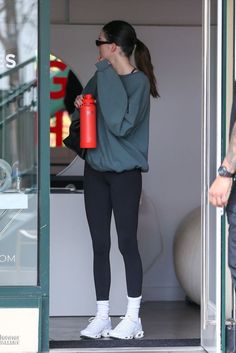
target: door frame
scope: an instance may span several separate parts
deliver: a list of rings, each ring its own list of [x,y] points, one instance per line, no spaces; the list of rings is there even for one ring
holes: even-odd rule
[[[37,212],[38,216],[38,261],[37,286],[0,286],[0,308],[38,308],[39,312],[38,349],[38,353],[49,352],[49,211],[50,179],[50,161],[49,138],[50,95],[50,78],[49,61],[50,46],[49,42],[50,38],[49,33],[50,16],[49,12],[50,6],[50,0],[38,0],[38,58],[37,62],[38,78],[38,173],[38,208]]]
[[[202,162],[203,160],[202,181],[202,289],[201,312],[201,344],[204,349],[211,352],[225,352],[225,218],[222,209],[216,208],[214,218],[216,226],[215,234],[216,242],[216,274],[220,272],[220,276],[215,276],[216,285],[215,296],[216,294],[215,303],[211,302],[209,296],[210,285],[209,280],[211,276],[209,268],[209,242],[211,230],[209,220],[210,208],[208,194],[209,187],[212,180],[210,180],[210,161],[215,158],[216,167],[220,165],[225,152],[225,148],[226,134],[225,130],[226,118],[226,58],[227,50],[226,46],[227,32],[227,0],[217,0],[217,38],[216,89],[216,146],[215,144],[216,154],[213,158],[210,149],[211,130],[210,121],[210,75],[211,29],[212,25],[211,10],[211,0],[203,0],[203,90],[202,95],[203,143]]]

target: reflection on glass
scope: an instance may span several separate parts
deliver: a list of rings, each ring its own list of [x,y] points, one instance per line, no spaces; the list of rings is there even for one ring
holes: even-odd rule
[[[37,214],[38,192],[37,178],[38,168],[38,140],[37,103],[37,61],[38,5],[38,0],[0,0],[0,250],[0,285],[37,285]]]
[[[82,86],[76,74],[61,60],[58,57],[51,55],[50,60],[50,73],[51,85],[50,89],[51,107],[50,132],[51,162],[51,185],[54,186],[54,176],[58,174],[62,170],[75,158],[76,154],[64,146],[63,139],[67,137],[69,133],[69,128],[71,121],[70,115],[74,112],[74,101],[77,95],[81,94],[82,90]]]

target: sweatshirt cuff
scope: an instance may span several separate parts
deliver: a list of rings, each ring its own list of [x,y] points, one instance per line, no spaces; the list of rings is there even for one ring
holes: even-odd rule
[[[71,117],[71,120],[74,121],[78,120],[79,118],[79,112],[77,108],[76,107]]]
[[[97,66],[98,71],[103,71],[111,65],[108,60],[105,59],[105,60],[100,61],[96,63],[96,68]]]

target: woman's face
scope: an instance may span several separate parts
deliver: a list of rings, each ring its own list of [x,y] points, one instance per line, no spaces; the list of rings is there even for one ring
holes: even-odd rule
[[[111,45],[113,44],[102,44],[98,47],[99,51],[99,58],[101,59],[105,59],[109,60],[111,53]],[[102,30],[101,33],[99,35],[98,39],[101,41],[107,41],[107,39],[104,32]]]

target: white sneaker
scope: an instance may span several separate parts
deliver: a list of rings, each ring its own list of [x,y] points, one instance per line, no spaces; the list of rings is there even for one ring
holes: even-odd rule
[[[80,332],[80,336],[86,338],[91,338],[95,339],[103,337],[109,337],[109,332],[111,329],[111,321],[109,316],[107,319],[105,319],[98,316],[94,317],[91,317],[89,320],[90,324],[83,330]]]
[[[126,339],[134,339],[132,338],[138,339],[144,337],[144,332],[142,329],[141,319],[139,317],[138,321],[134,321],[128,316],[124,316],[126,317],[121,317],[122,321],[112,330],[110,331],[109,335],[111,338]]]

